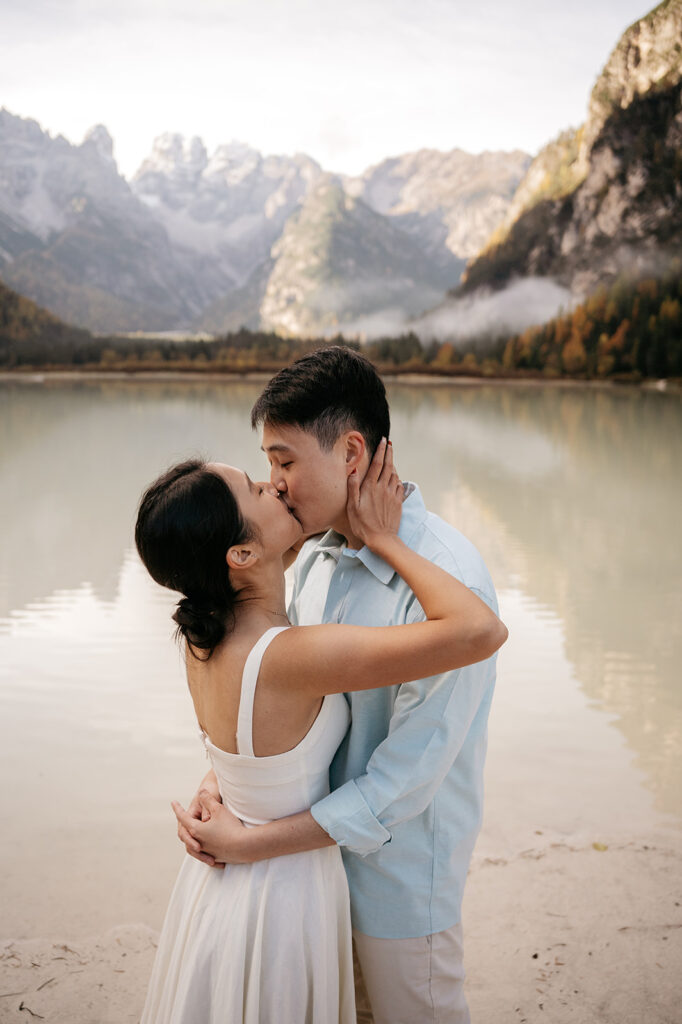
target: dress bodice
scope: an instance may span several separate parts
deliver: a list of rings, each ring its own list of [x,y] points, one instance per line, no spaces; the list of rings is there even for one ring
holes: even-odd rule
[[[295,747],[281,754],[263,757],[254,757],[252,738],[253,705],[261,662],[268,645],[287,626],[271,628],[262,635],[248,655],[243,671],[237,730],[237,755],[215,746],[204,733],[203,739],[217,779],[223,803],[245,823],[259,824],[305,810],[329,793],[329,765],[349,725],[351,715],[343,694],[332,694],[324,697],[319,713],[309,731]]]

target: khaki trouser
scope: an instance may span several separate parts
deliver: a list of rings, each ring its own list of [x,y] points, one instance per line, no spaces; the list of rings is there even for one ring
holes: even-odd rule
[[[445,931],[416,939],[378,939],[354,931],[354,961],[356,977],[357,1024],[444,1024],[470,1024],[469,1013],[463,991],[462,928],[459,924]]]

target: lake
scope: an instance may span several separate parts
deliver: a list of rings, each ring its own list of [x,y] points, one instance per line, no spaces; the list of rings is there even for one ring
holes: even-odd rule
[[[157,929],[182,851],[176,839],[169,799],[188,800],[206,769],[170,619],[174,598],[149,581],[134,552],[131,533],[142,488],[170,463],[197,453],[242,466],[255,480],[267,477],[267,465],[249,425],[249,410],[261,387],[257,382],[17,381],[0,382],[0,754],[3,782],[0,809],[5,831],[2,858],[4,936],[92,934],[122,922],[142,921]],[[502,857],[546,841],[604,842],[679,834],[682,824],[682,554],[681,533],[682,399],[679,394],[624,388],[559,387],[531,384],[389,385],[397,466],[403,478],[418,481],[428,506],[475,541],[492,572],[510,639],[499,657],[498,685],[490,722],[486,817],[476,856]]]

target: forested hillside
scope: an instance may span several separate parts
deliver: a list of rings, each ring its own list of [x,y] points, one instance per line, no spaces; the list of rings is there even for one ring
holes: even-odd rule
[[[610,289],[602,288],[581,305],[546,324],[528,329],[516,337],[479,338],[462,345],[450,341],[422,343],[414,332],[364,343],[341,336],[302,340],[266,332],[243,329],[208,340],[177,341],[166,338],[97,337],[62,323],[28,300],[0,285],[0,369],[69,369],[182,372],[186,371],[244,373],[255,371],[273,372],[315,347],[332,343],[349,345],[365,352],[383,372],[494,377],[523,377],[638,380],[649,378],[682,378],[682,267],[677,263],[664,280],[649,278],[635,284],[621,278]]]
[[[71,363],[75,352],[82,346],[94,340],[89,332],[66,324],[30,300],[7,287],[0,281],[0,365],[10,366],[18,363],[35,361],[39,363],[62,360]]]
[[[654,378],[682,377],[682,275],[678,264],[663,281],[650,277],[633,284],[621,278],[610,289],[602,288],[573,311],[542,326],[531,328],[506,343],[502,356],[503,371],[536,370],[552,375],[606,378],[619,375]]]

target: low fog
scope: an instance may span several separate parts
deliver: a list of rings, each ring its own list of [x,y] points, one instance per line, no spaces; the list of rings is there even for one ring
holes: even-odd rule
[[[413,330],[425,344],[431,340],[460,342],[480,340],[482,349],[486,342],[506,334],[515,334],[532,325],[541,324],[557,315],[560,309],[567,310],[573,305],[570,291],[548,278],[533,277],[517,280],[501,291],[482,290],[461,298],[446,299],[441,305],[426,313],[410,318],[400,310],[388,309],[361,317],[342,327],[344,335],[349,336],[355,334],[370,340],[380,337],[396,336]]]

